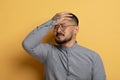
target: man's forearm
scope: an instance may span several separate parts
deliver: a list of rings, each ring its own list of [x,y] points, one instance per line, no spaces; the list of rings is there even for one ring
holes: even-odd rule
[[[40,45],[40,40],[42,40],[42,39],[52,27],[54,25],[54,21],[52,20],[50,20],[45,23],[41,25],[36,28],[30,33],[29,34],[24,40],[22,43],[23,46],[25,50],[29,51],[30,50],[37,46],[39,43]]]

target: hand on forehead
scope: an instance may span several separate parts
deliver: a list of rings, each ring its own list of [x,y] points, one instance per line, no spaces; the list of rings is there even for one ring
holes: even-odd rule
[[[56,14],[58,18],[58,20],[56,24],[59,24],[66,20],[71,20],[71,18],[69,18],[73,15],[71,15],[67,12],[60,12],[62,13],[58,13]]]
[[[61,17],[62,18],[71,19],[69,18],[73,15],[71,15],[67,12],[60,12],[62,13],[58,13]]]

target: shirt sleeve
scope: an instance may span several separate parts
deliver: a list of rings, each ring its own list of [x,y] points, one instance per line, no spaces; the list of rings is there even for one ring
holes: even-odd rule
[[[48,21],[43,24],[39,26],[36,27],[38,28],[36,28],[31,32],[27,35],[27,37],[23,40],[22,45],[23,47],[28,53],[36,58],[39,58],[37,59],[41,60],[41,62],[44,62],[49,51],[51,47],[51,45],[49,44],[40,42],[42,39],[48,32],[52,27],[54,25],[54,21],[50,20]]]
[[[94,57],[93,71],[93,79],[91,80],[106,80],[106,76],[103,63],[101,58],[97,53]]]

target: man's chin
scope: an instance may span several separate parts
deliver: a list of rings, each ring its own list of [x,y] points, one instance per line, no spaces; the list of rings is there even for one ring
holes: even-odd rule
[[[55,40],[57,44],[63,44],[68,43],[71,39],[72,41],[72,34],[69,38],[59,37],[55,37]]]
[[[59,44],[64,44],[66,42],[63,40],[59,40],[55,39],[56,43]]]

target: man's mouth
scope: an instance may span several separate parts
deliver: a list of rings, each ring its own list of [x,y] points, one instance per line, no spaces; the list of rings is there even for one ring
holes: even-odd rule
[[[63,36],[65,35],[61,33],[57,33],[56,36],[56,37]]]

